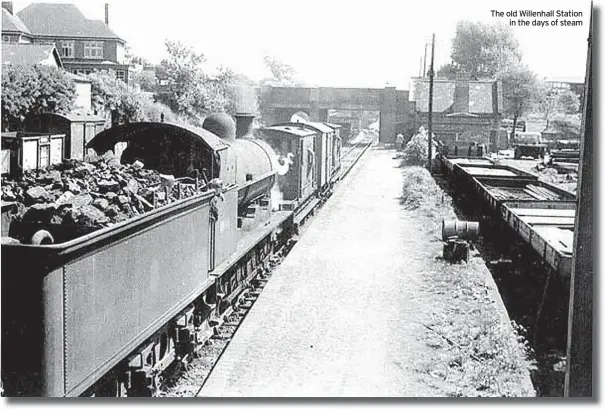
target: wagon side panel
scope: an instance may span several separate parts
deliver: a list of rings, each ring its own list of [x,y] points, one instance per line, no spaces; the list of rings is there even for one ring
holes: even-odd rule
[[[171,217],[163,222],[109,244],[72,262],[65,267],[65,345],[66,387],[68,394],[78,394],[99,375],[125,357],[130,348],[141,342],[161,325],[160,319],[169,312],[181,307],[180,302],[196,292],[201,293],[208,285],[208,231],[209,207],[207,204],[184,213]]]

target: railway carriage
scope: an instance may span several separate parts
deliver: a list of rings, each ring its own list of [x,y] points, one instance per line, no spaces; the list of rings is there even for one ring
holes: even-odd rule
[[[317,166],[316,140],[320,138],[317,131],[308,128],[298,123],[284,125],[275,125],[263,128],[261,132],[261,138],[267,142],[276,152],[283,156],[293,153],[293,162],[291,171],[284,175],[278,177],[278,186],[283,196],[282,208],[292,209],[308,201],[315,193],[318,187]]]

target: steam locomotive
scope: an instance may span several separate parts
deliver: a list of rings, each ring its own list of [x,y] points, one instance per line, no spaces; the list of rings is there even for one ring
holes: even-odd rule
[[[197,194],[108,227],[82,234],[49,224],[28,229],[32,240],[22,237],[20,243],[2,243],[2,381],[7,396],[153,396],[158,390],[161,372],[170,365],[188,360],[212,334],[243,290],[259,272],[266,271],[271,253],[287,242],[314,202],[321,200],[330,192],[340,165],[341,140],[338,134],[338,126],[315,123],[287,123],[264,128],[260,138],[252,133],[253,116],[214,114],[206,118],[202,128],[159,122],[132,123],[116,126],[100,133],[86,145],[99,154],[125,146],[122,156],[124,162],[141,161],[147,167],[179,178],[198,173],[214,183]],[[43,229],[54,237],[54,244],[31,244],[36,231]]]

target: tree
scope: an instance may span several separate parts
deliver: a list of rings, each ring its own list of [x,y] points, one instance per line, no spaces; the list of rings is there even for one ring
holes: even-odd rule
[[[567,114],[574,114],[578,113],[580,106],[580,101],[579,97],[576,93],[571,90],[565,90],[557,95],[556,101],[560,112]]]
[[[444,78],[450,80],[452,80],[456,78],[456,74],[458,70],[452,63],[448,63],[443,65],[437,70],[436,75],[437,78]]]
[[[145,66],[151,65],[149,61],[146,58],[135,55],[129,45],[125,45],[125,51],[124,55],[125,63],[129,65],[136,64],[142,65]]]
[[[537,79],[535,73],[526,66],[522,65],[512,65],[497,75],[502,84],[504,108],[504,112],[513,117],[513,126],[511,138],[514,142],[517,121],[519,117],[529,110],[539,94]]]
[[[456,34],[452,42],[452,67],[454,71],[467,71],[473,79],[488,77],[491,78],[511,64],[519,63],[521,59],[521,53],[519,49],[519,44],[509,26],[502,24],[490,25],[466,21],[461,21],[457,23]]]
[[[541,114],[546,122],[546,128],[549,128],[551,116],[557,112],[557,106],[556,95],[552,91],[548,85],[542,82],[538,85],[537,89],[537,93],[534,101],[535,107],[535,111]]]
[[[568,115],[578,113],[580,104],[579,96],[571,90],[565,90],[559,93],[555,93],[547,84],[541,83],[538,88],[538,93],[535,101],[536,105],[535,110],[541,114],[547,122],[545,127],[550,128],[552,118],[558,114],[564,114]]]
[[[99,71],[86,75],[91,82],[92,101],[93,109],[97,114],[103,114],[108,110],[112,112],[113,119],[119,123],[126,122],[135,122],[144,120],[144,115],[142,109],[141,96],[140,94],[129,91],[125,83],[117,78],[113,71]]]
[[[169,57],[161,62],[162,75],[166,78],[167,84],[156,96],[158,101],[167,105],[178,115],[184,116],[195,122],[201,117],[211,112],[222,112],[235,113],[238,109],[238,102],[240,102],[240,90],[246,87],[253,90],[253,82],[228,68],[220,67],[215,75],[208,75],[205,71],[203,65],[205,61],[203,54],[196,53],[193,49],[178,42],[167,41],[166,44]],[[257,113],[257,108],[252,112]]]
[[[157,90],[158,81],[156,75],[154,71],[149,71],[145,70],[139,72],[135,74],[134,79],[135,83],[138,83],[143,91],[154,92]]]
[[[213,80],[219,90],[224,97],[226,104],[224,108],[227,113],[234,114],[239,112],[250,113],[258,117],[260,116],[259,104],[258,97],[255,90],[256,83],[244,75],[236,73],[229,68],[221,67],[218,74]]]
[[[75,101],[76,91],[75,84],[66,72],[54,67],[41,66],[26,67],[22,66],[4,65],[2,72],[2,95],[1,100],[2,120],[4,124],[15,123],[20,123],[27,115],[32,114],[62,112],[69,112],[73,107]]]
[[[266,78],[260,81],[261,87],[262,85],[283,86],[302,86],[305,84],[296,78],[296,72],[292,66],[277,59],[267,54],[263,58],[266,67],[270,70],[272,77]]]
[[[161,67],[166,77],[167,85],[157,96],[157,100],[167,105],[177,114],[192,118],[196,118],[205,111],[205,105],[207,94],[204,85],[205,76],[202,68],[202,64],[205,60],[204,55],[197,53],[191,48],[177,41],[167,40],[165,44],[168,52],[168,58],[161,61]]]

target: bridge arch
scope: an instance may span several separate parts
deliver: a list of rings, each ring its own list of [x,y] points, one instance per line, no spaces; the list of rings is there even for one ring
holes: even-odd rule
[[[328,110],[371,111],[380,111],[380,142],[390,141],[395,137],[397,129],[402,125],[413,121],[412,105],[409,101],[409,90],[398,90],[394,87],[387,87],[383,89],[371,88],[325,88],[279,87],[265,86],[260,89],[260,96],[262,109],[261,113],[266,124],[270,124],[290,121],[292,115],[299,111],[307,113],[312,121],[326,122],[328,118]]]

